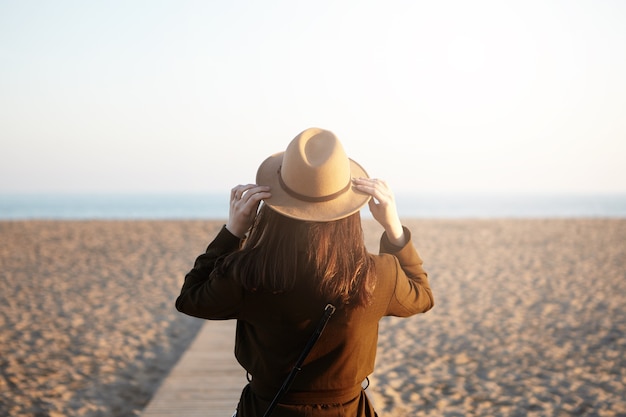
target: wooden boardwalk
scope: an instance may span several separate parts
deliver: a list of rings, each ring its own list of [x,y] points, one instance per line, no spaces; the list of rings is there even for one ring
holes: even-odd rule
[[[227,321],[207,321],[201,329],[195,339],[157,391],[151,401],[142,413],[142,417],[211,417],[215,416],[224,417],[231,416],[235,409],[241,392],[246,383],[245,372],[235,360],[234,356],[235,320]]]

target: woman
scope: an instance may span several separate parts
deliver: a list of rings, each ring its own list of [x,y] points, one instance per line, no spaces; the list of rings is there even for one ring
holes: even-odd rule
[[[369,178],[362,167],[347,157],[341,144],[332,132],[320,129],[306,129],[293,140],[285,151],[271,156],[262,163],[257,172],[257,184],[239,185],[231,190],[229,220],[186,276],[176,307],[180,312],[206,319],[237,319],[235,354],[238,361],[247,372],[250,383],[243,389],[237,409],[239,417],[262,417],[300,355],[328,303],[337,308],[321,336],[306,358],[290,388],[273,410],[272,416],[376,416],[375,412],[362,387],[362,383],[374,369],[379,320],[385,315],[406,316],[428,311],[433,305],[433,297],[421,260],[412,244],[409,230],[402,226],[397,213],[394,197],[384,181]],[[379,255],[368,254],[364,244],[359,211],[368,202],[373,218],[384,227]]]

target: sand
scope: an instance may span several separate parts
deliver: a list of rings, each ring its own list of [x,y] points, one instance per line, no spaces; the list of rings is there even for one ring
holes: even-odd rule
[[[403,320],[391,318],[382,323],[377,368],[371,391],[377,401],[380,417],[426,416],[625,416],[626,409],[626,220],[553,220],[493,221],[454,221],[408,222],[431,277],[437,306],[427,314]]]
[[[377,368],[367,392],[374,398],[380,417],[425,416],[626,416],[626,220],[407,220],[431,278],[437,305],[429,313],[406,319],[388,318],[381,323]],[[172,306],[186,272],[222,223],[206,221],[20,221],[0,223],[0,416],[138,416],[203,322],[177,313]],[[380,229],[369,220],[365,228],[369,247],[375,247]]]
[[[0,416],[137,416],[150,399],[158,385],[194,337],[203,321],[182,315],[175,310],[174,303],[186,272],[220,225],[204,222],[0,222],[0,395]]]

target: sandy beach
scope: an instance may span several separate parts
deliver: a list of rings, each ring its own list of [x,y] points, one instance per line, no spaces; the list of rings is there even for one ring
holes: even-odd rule
[[[377,367],[368,392],[374,399],[380,417],[431,416],[626,416],[626,220],[406,220],[431,279],[437,305],[429,313],[406,319],[388,318],[381,323]],[[186,271],[223,223],[218,221],[17,221],[0,223],[0,416],[139,416],[165,376],[189,344],[203,322],[177,313],[173,305]],[[371,220],[364,222],[368,246],[376,251],[380,230]]]

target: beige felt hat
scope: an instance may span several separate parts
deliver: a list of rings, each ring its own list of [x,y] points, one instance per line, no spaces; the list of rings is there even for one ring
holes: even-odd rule
[[[258,167],[256,184],[270,186],[272,196],[264,202],[276,211],[288,217],[302,220],[323,222],[337,220],[348,216],[360,210],[369,200],[371,196],[353,189],[351,178],[368,176],[365,170],[356,162],[348,158],[341,143],[332,132],[317,128],[310,128],[303,131],[292,140],[285,151],[270,156]]]

